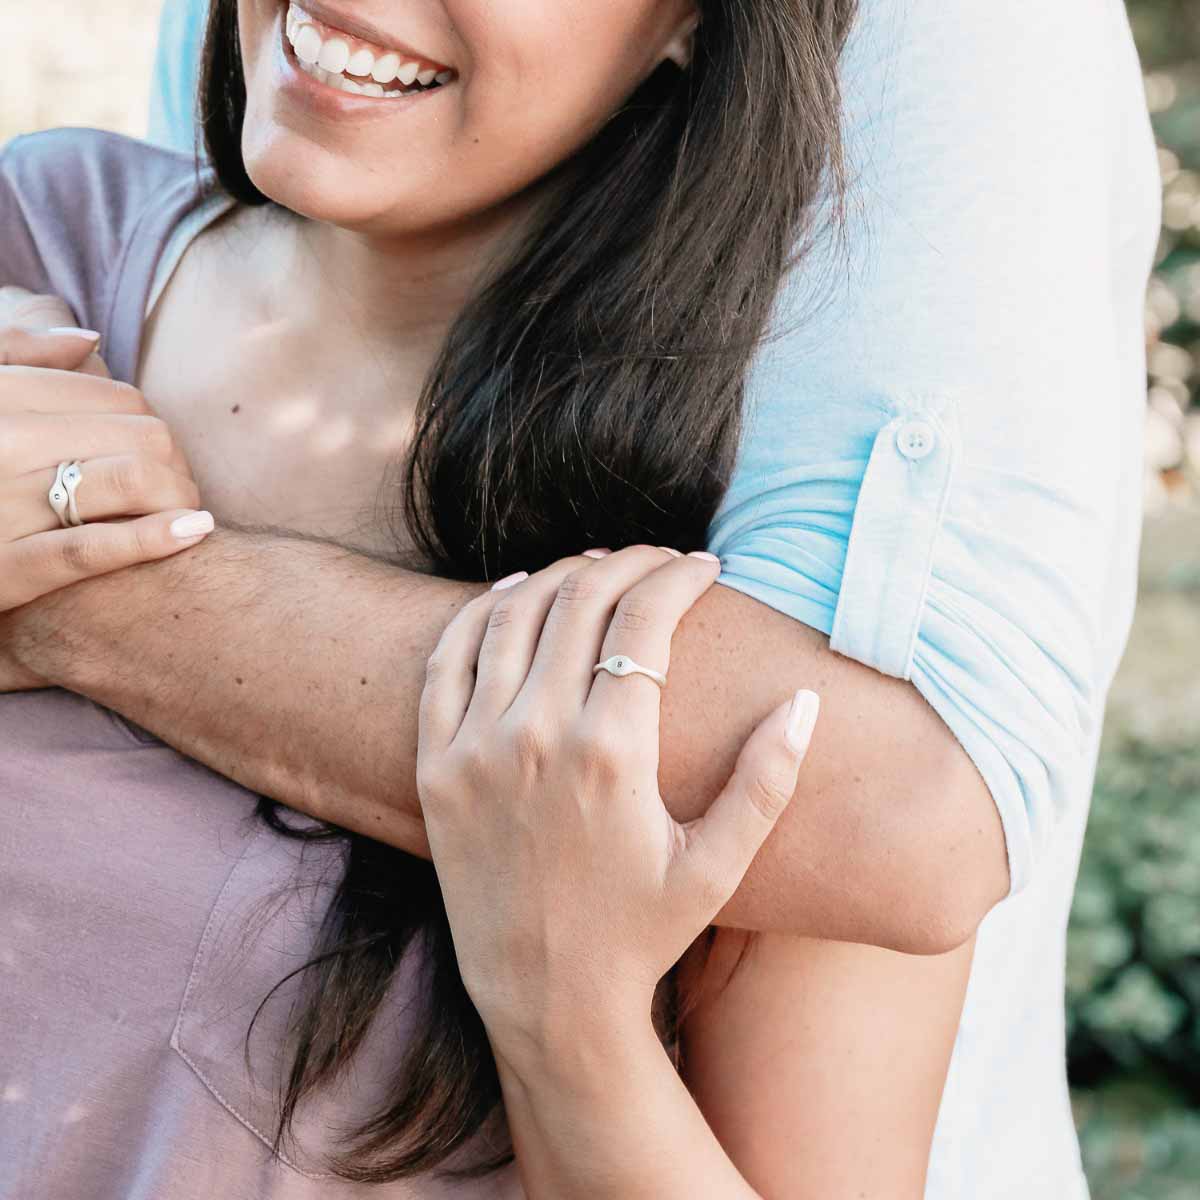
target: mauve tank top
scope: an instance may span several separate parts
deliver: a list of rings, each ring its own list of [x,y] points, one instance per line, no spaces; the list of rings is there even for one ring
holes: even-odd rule
[[[390,1185],[353,1185],[328,1174],[325,1156],[341,1130],[369,1112],[421,1014],[420,939],[410,949],[350,1076],[302,1110],[283,1163],[270,1154],[283,1027],[295,984],[279,989],[254,1027],[248,1068],[242,1050],[252,1014],[271,988],[308,957],[319,919],[343,866],[341,848],[283,838],[254,817],[257,796],[168,746],[112,711],[62,689],[0,695],[0,1199],[11,1200],[320,1200],[369,1196],[389,1200],[518,1200],[523,1194],[514,1163],[483,1179],[453,1182],[432,1173]],[[0,155],[0,283],[64,296],[81,324],[99,330],[113,378],[133,381],[146,302],[159,259],[174,227],[201,202],[203,180],[191,159],[119,135],[66,128],[16,139]],[[446,1165],[469,1165],[507,1145],[502,1114]]]

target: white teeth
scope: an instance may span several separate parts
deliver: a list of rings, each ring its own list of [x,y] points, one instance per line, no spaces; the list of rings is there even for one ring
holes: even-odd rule
[[[406,90],[416,81],[426,88],[432,83],[446,84],[454,77],[451,69],[438,72],[435,67],[422,69],[418,61],[402,62],[399,52],[385,51],[377,58],[372,50],[363,47],[351,53],[350,44],[343,37],[331,36],[325,41],[316,27],[308,23],[289,4],[285,24],[286,37],[293,47],[301,68],[328,86],[337,87],[351,94],[367,95],[377,98],[399,98],[410,93],[400,89],[386,90],[382,86],[397,78]],[[370,77],[371,82],[360,82]]]
[[[298,30],[294,44],[296,55],[300,60],[311,64],[316,63],[320,53],[322,42],[318,31],[311,25],[305,24]]]
[[[393,52],[389,52],[376,59],[370,74],[377,83],[382,84],[390,82],[395,78],[400,65],[400,56]]]
[[[345,70],[352,75],[363,77],[371,76],[375,63],[374,54],[368,49],[362,48],[351,57]]]
[[[341,38],[334,37],[323,42],[320,49],[318,60],[320,66],[331,73],[340,74],[346,67],[350,58],[350,52],[348,44]]]

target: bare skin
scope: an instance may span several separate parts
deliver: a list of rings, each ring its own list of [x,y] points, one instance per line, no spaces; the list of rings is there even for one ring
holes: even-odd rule
[[[335,346],[314,366],[312,313],[284,322],[256,282],[258,262],[245,252],[254,235],[269,255],[269,231],[218,223],[191,246],[162,298],[148,333],[139,384],[175,434],[219,529],[177,561],[148,564],[75,585],[2,618],[0,641],[24,676],[66,686],[116,710],[214,769],[307,812],[429,858],[415,785],[417,707],[427,658],[454,612],[486,585],[442,580],[399,566],[385,534],[372,529],[372,510],[383,452],[369,437],[354,439],[330,457],[322,441],[343,414],[320,409],[303,437],[295,436],[295,404],[316,392],[313,379],[341,379],[342,395],[373,394],[364,382],[379,365],[359,344]],[[832,652],[825,636],[729,588],[716,587],[698,602],[674,635],[671,682],[663,695],[661,781],[664,803],[679,821],[702,813],[723,785],[748,732],[796,686],[810,686],[824,697],[822,728],[809,756],[805,793],[786,813],[716,924],[867,943],[909,953],[940,954],[962,944],[1009,887],[1002,829],[989,791],[961,746],[913,686]],[[223,271],[244,304],[195,308],[197,291]],[[398,362],[391,404],[414,394],[422,357],[413,352],[407,391]],[[357,427],[378,428],[380,413],[367,410]],[[232,525],[260,527],[266,520],[275,532],[239,532]]]

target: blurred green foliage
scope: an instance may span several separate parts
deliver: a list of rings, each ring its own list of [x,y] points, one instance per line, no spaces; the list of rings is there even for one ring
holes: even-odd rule
[[[1193,736],[1154,736],[1155,727],[1113,717],[1106,728],[1068,937],[1068,1061],[1084,1162],[1094,1200],[1200,1200],[1200,737],[1200,718],[1192,724]],[[1164,226],[1147,304],[1150,442],[1157,440],[1151,463],[1166,483],[1163,495],[1196,503],[1200,473],[1200,0],[1129,0],[1128,8],[1146,78],[1147,99],[1160,149]],[[1177,562],[1140,601],[1140,611],[1164,601],[1200,609],[1200,544],[1172,544]],[[1122,673],[1146,707],[1170,705],[1176,697],[1156,695],[1144,647],[1122,663]],[[1182,644],[1157,651],[1182,655],[1200,668],[1200,647]]]

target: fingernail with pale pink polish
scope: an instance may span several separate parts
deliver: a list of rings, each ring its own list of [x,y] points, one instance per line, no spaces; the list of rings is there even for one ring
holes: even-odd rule
[[[679,557],[683,556],[682,552],[670,547],[664,546],[659,546],[658,548],[675,557]]]
[[[819,696],[811,690],[802,689],[796,692],[789,710],[785,732],[786,739],[793,752],[802,757],[807,751],[819,710]]]
[[[99,332],[78,327],[51,327],[46,330],[46,334],[55,335],[73,336],[98,342],[101,336]]]
[[[601,558],[609,555],[612,551],[606,548],[594,548],[582,552],[584,556],[595,558]]]
[[[215,526],[214,519],[210,512],[202,510],[188,514],[175,519],[170,526],[170,533],[176,538],[182,540],[212,532]]]
[[[491,590],[502,590],[515,585],[528,577],[528,571],[521,571],[501,579],[492,585]]]
[[[706,551],[691,551],[688,556],[715,562],[721,562],[718,556]]]

